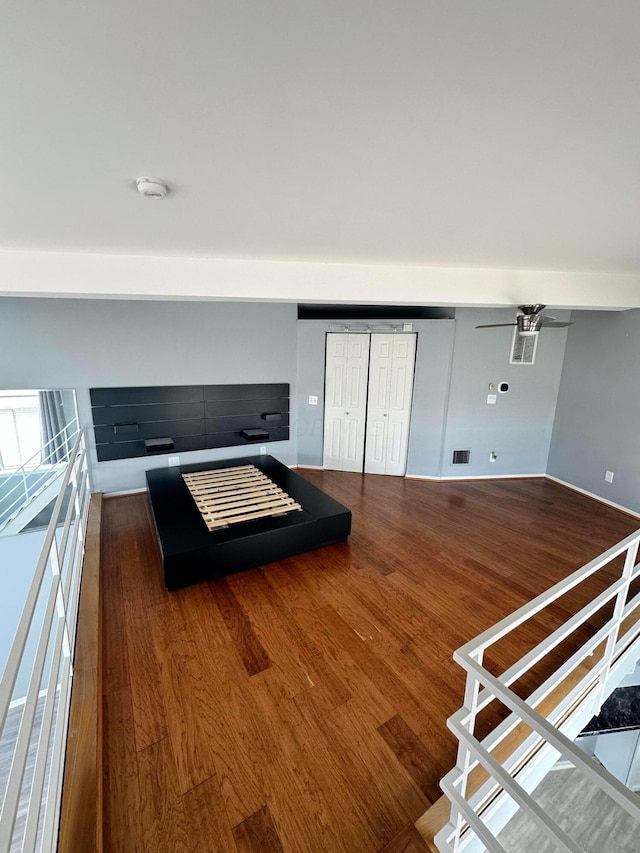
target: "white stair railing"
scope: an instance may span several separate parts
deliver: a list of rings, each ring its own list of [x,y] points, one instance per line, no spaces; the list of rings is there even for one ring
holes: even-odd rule
[[[62,778],[68,721],[77,616],[86,527],[90,498],[90,487],[83,434],[79,433],[71,451],[42,549],[0,684],[0,751],[5,758],[10,753],[10,771],[0,782],[0,853],[17,850],[26,852],[55,850],[60,812]],[[30,673],[26,695],[15,695],[18,676]],[[70,498],[63,518],[62,511],[65,494],[70,486]],[[11,716],[18,718],[19,725],[6,725]]]
[[[48,485],[60,475],[66,466],[78,434],[78,424],[75,418],[61,429],[57,434],[47,441],[39,451],[17,469],[3,472],[7,480],[15,482],[13,486],[6,492],[0,496],[0,531]],[[62,452],[62,459],[58,458]]]
[[[581,848],[530,794],[560,753],[637,822],[640,838],[640,799],[572,741],[594,714],[640,654],[640,592],[628,600],[631,584],[640,577],[640,564],[636,565],[640,536],[639,530],[455,652],[454,658],[467,672],[464,706],[448,720],[448,725],[459,741],[457,765],[440,783],[451,804],[450,820],[434,839],[441,853],[483,850],[505,853],[497,835],[518,807],[539,827],[540,837],[550,840],[558,850],[580,853]],[[564,596],[619,559],[623,564],[618,578],[498,677],[482,664],[486,650]],[[609,604],[611,614],[600,628],[525,700],[510,687]],[[510,711],[506,719],[481,741],[474,733],[479,713],[496,700]],[[475,770],[475,784],[468,785]]]

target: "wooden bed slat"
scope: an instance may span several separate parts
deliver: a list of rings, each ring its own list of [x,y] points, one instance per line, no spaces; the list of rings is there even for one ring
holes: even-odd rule
[[[231,508],[202,510],[202,515],[216,519],[221,518],[230,520],[235,516],[244,514],[248,511],[254,511],[258,512],[268,508],[282,507],[288,511],[300,507],[295,502],[290,499],[286,499],[280,498],[280,499],[264,503],[257,505],[250,502],[241,503]]]
[[[254,498],[250,498],[243,495],[238,495],[233,501],[217,502],[195,501],[200,504],[205,508],[207,512],[216,514],[223,513],[238,506],[260,506],[268,503],[272,504],[279,501],[283,502],[292,501],[284,492],[273,493]]]
[[[241,491],[235,490],[229,493],[218,494],[212,495],[210,499],[215,501],[216,504],[222,505],[236,500],[240,494],[244,497],[249,498],[255,497],[257,499],[272,497],[282,491],[276,487],[272,486],[264,489],[254,489],[250,491]],[[198,495],[193,497],[195,499],[208,500],[208,495]]]
[[[198,475],[184,474],[183,476],[194,483],[204,482],[209,483],[217,482],[230,479],[239,479],[249,477],[263,477],[264,475],[256,469],[252,471],[244,469],[225,469],[224,473],[218,474],[208,477],[203,477]]]
[[[209,522],[208,525],[210,530],[223,528],[229,526],[229,523],[234,523],[241,522],[285,514],[296,507],[290,508],[278,508],[267,511],[253,513],[237,517],[231,520],[221,520],[218,522],[213,523]],[[298,505],[297,509],[301,509]]]
[[[183,479],[209,531],[227,527],[231,524],[279,515],[294,511],[301,511],[302,507],[288,495],[262,472],[253,465],[218,470],[182,474]]]
[[[208,485],[209,486],[201,485],[195,486],[189,483],[190,490],[197,493],[203,492],[210,493],[217,492],[239,487],[262,487],[271,485],[271,481],[257,478],[252,478],[249,480],[225,481],[224,483]]]
[[[241,476],[237,476],[220,479],[211,482],[201,481],[188,481],[191,486],[196,489],[209,488],[220,488],[230,484],[236,484],[248,482],[261,482],[267,479],[262,476],[245,475]]]
[[[216,469],[209,469],[200,471],[186,472],[183,476],[188,477],[193,479],[204,478],[208,479],[228,475],[229,473],[240,472],[252,472],[259,469],[252,465],[244,465],[242,466],[234,466]]]

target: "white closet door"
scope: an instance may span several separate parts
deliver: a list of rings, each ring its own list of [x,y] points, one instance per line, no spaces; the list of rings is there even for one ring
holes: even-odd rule
[[[327,469],[362,472],[363,466],[370,336],[366,334],[339,334],[329,333],[327,337],[323,466]]]
[[[364,472],[403,476],[406,470],[406,464],[413,384],[416,344],[416,334],[373,334],[371,346],[369,394],[367,417],[367,435]]]
[[[370,360],[370,373],[367,418],[365,473],[386,474],[386,462],[388,431],[388,421],[393,355],[393,334],[372,334]]]

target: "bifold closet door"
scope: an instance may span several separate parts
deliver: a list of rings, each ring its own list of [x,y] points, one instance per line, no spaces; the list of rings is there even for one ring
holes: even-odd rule
[[[366,334],[328,333],[327,338],[325,389],[324,442],[323,465],[327,469],[359,472],[363,471],[370,336]]]
[[[417,336],[413,334],[379,334],[373,333],[371,339],[366,440],[364,473],[375,473],[401,476],[405,474],[411,409]]]

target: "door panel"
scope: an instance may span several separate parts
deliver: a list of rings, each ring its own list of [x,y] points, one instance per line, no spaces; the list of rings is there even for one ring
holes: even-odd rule
[[[379,465],[383,470],[385,461],[386,431],[386,422],[382,419],[373,422],[368,425],[368,436],[367,441],[371,443],[367,453],[367,457],[370,462]]]
[[[342,470],[343,443],[342,434],[343,427],[347,364],[347,334],[331,334],[327,336],[326,355],[325,390],[324,436],[323,467],[331,469]]]
[[[344,389],[346,384],[345,379],[346,364],[334,365],[333,372],[333,380],[331,386],[331,405],[334,407],[344,407]]]
[[[402,424],[396,422],[389,425],[390,433],[388,457],[388,462],[393,465],[400,465],[403,461],[402,453],[403,447],[403,431]]]
[[[325,406],[325,429],[323,466],[329,469],[362,472],[363,465],[370,335],[366,334],[327,334]]]
[[[386,473],[386,461],[388,434],[388,416],[393,357],[393,334],[373,334],[372,336],[369,375],[369,401],[367,411],[367,440],[365,452],[365,472],[382,474]]]
[[[327,339],[325,405],[325,428],[323,466],[328,469],[398,475],[405,474],[416,345],[416,334],[367,334],[329,333]]]
[[[367,416],[367,439],[364,472],[401,476],[405,474],[416,346],[416,334],[378,334],[372,333],[369,397]]]

